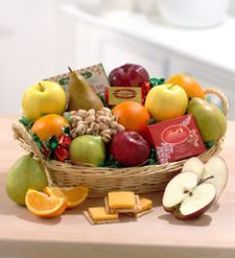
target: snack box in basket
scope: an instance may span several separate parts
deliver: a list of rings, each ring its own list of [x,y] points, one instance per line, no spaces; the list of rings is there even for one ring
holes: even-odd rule
[[[161,122],[148,126],[145,133],[149,139],[156,149],[156,153],[160,164],[163,164],[168,162],[172,162],[188,158],[192,156],[196,156],[206,151],[206,148],[201,137],[200,133],[194,120],[191,115],[186,115],[177,118]]]
[[[77,70],[80,74],[84,76],[84,77],[98,95],[104,97],[105,91],[107,89],[110,87],[103,65],[101,63],[95,65],[84,68]],[[46,80],[54,81],[60,84],[64,89],[67,93],[69,81],[69,73],[65,73],[59,75],[48,78]]]

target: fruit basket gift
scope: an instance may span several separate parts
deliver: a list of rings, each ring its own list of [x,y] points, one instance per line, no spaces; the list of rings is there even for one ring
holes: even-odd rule
[[[220,151],[226,129],[226,117],[229,107],[228,101],[225,95],[217,89],[205,89],[194,79],[184,74],[175,74],[166,80],[161,78],[150,78],[146,69],[139,65],[127,64],[112,70],[107,79],[102,64],[76,71],[70,70],[69,74],[64,74],[44,80],[27,89],[24,94],[22,102],[23,116],[19,122],[13,124],[14,136],[25,150],[34,154],[35,158],[40,160],[46,169],[50,185],[67,187],[81,185],[89,186],[89,197],[102,197],[108,192],[115,190],[129,190],[139,193],[144,193],[163,190],[170,179],[178,173],[187,159],[193,156],[197,156],[204,162]]]

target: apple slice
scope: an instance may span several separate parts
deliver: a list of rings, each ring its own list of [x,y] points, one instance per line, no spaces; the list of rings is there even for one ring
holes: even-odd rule
[[[209,183],[213,184],[216,188],[217,192],[216,197],[217,200],[219,198],[228,182],[228,168],[225,161],[221,157],[217,156],[213,156],[205,165],[204,168],[204,172],[202,176],[202,181],[203,179],[211,177],[211,178],[207,180],[207,183]]]
[[[198,175],[199,179],[200,177],[201,179],[204,172],[204,165],[202,161],[199,158],[193,157],[189,159],[184,163],[183,169],[182,167],[182,172],[186,172],[190,171],[193,172]]]
[[[166,211],[171,213],[177,218],[183,220],[187,220],[196,218],[203,214],[207,210],[209,209],[216,197],[216,187],[212,184],[207,182],[210,178],[200,181],[198,176],[193,172],[186,172],[177,175],[169,182],[165,190],[163,197],[163,206]]]

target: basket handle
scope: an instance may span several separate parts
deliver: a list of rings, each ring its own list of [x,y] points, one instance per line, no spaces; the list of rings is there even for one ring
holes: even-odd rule
[[[219,97],[222,102],[222,106],[223,112],[225,115],[226,116],[228,114],[230,107],[229,101],[227,97],[223,92],[216,88],[209,88],[205,89],[205,94],[214,94]]]
[[[12,129],[14,134],[14,138],[19,141],[20,146],[28,152],[29,152],[33,153],[35,157],[37,157],[40,161],[40,162],[44,163],[43,155],[41,153],[37,145],[33,139],[31,135],[27,130],[21,123],[17,122],[12,124]]]

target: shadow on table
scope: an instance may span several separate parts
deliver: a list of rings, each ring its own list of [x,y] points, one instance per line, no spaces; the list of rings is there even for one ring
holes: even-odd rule
[[[169,224],[180,225],[187,226],[191,226],[200,227],[207,226],[211,223],[212,219],[209,215],[205,214],[201,215],[199,220],[199,218],[192,220],[184,221],[178,220],[171,214],[162,214],[164,215],[160,215],[158,218],[162,220],[168,221]]]
[[[213,213],[217,211],[218,210],[220,206],[218,202],[216,202],[216,203],[212,205],[213,206],[209,209],[209,213]]]
[[[58,224],[61,220],[61,217],[49,218],[41,218],[36,216],[32,214],[27,210],[25,210],[26,214],[17,214],[16,217],[24,220],[28,222],[33,223],[47,225],[54,225]]]
[[[27,221],[32,223],[41,224],[53,225],[59,223],[61,219],[62,218],[58,217],[50,219],[40,218],[32,214],[28,211],[26,207],[20,206],[19,206],[11,201],[8,197],[4,195],[4,198],[3,203],[0,204],[0,215],[14,216],[15,217],[19,219]],[[1,191],[0,194],[1,196]]]

